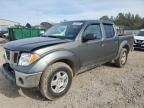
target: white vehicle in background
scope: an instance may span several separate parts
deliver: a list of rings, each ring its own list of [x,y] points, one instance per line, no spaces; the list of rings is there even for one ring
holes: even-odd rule
[[[144,49],[144,29],[141,29],[134,37],[134,48]]]
[[[3,38],[8,35],[8,29],[6,28],[0,28],[0,37]]]

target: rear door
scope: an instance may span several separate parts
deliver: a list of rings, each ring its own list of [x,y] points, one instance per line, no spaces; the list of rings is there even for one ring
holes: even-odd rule
[[[102,45],[102,38],[101,25],[99,24],[95,24],[96,23],[92,24],[89,24],[85,29],[83,33],[82,38],[87,34],[93,34],[97,36],[97,38],[93,40],[90,40],[86,42],[82,42],[80,46],[80,59],[82,67],[98,63],[103,57],[103,55],[101,53],[103,52],[103,48],[101,47]]]
[[[103,28],[105,36],[105,38],[103,42],[104,44],[104,50],[103,54],[107,54],[105,56],[105,61],[108,61],[112,59],[116,56],[119,45],[117,44],[119,44],[118,41],[119,40],[117,35],[116,37],[116,30],[114,29],[114,25],[112,24],[107,23],[103,23]]]

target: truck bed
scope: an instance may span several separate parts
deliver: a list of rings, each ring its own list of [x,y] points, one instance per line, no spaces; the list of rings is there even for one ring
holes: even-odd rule
[[[123,36],[119,36],[119,44],[121,44],[123,42],[127,42],[128,43],[130,48],[131,48],[130,51],[133,47],[134,39],[132,35],[121,35]]]

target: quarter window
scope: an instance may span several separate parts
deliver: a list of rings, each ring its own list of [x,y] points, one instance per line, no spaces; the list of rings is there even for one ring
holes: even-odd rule
[[[114,29],[112,24],[103,24],[106,36],[106,38],[110,38],[114,37],[115,34]]]

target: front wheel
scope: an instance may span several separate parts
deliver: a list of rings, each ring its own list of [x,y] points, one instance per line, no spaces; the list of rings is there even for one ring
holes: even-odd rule
[[[46,70],[42,75],[40,83],[40,90],[43,96],[50,100],[53,100],[58,98],[61,97],[66,94],[70,87],[72,82],[72,76],[73,78],[72,70],[68,65],[62,62],[59,62],[55,63],[49,66]]]
[[[127,49],[123,48],[122,49],[119,56],[115,61],[116,66],[120,67],[124,67],[125,63],[126,64],[128,56],[128,52]]]

